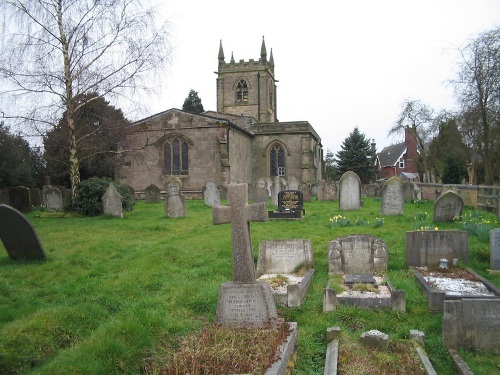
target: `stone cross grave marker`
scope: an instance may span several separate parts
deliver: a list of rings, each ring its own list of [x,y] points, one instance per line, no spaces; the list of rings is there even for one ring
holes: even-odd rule
[[[500,228],[497,228],[490,230],[490,266],[492,270],[500,270]]]
[[[101,198],[103,203],[103,211],[105,215],[111,215],[115,217],[123,218],[123,210],[122,205],[123,197],[119,193],[114,185],[110,183],[105,193]]]
[[[233,281],[236,283],[255,283],[256,281],[252,250],[249,221],[266,221],[267,217],[266,207],[266,203],[258,203],[248,204],[248,197],[247,184],[234,184],[228,186],[228,198],[229,206],[221,206],[213,207],[213,222],[215,225],[220,224],[231,223],[233,258]]]
[[[361,182],[359,176],[355,172],[351,171],[347,171],[341,176],[339,184],[339,210],[359,210],[361,205]]]
[[[32,225],[21,212],[10,206],[2,204],[0,206],[0,238],[4,245],[10,258],[16,260],[24,259],[25,260],[44,260],[46,257],[43,247]]]
[[[455,218],[460,217],[464,206],[463,198],[458,194],[450,190],[440,195],[435,202],[434,207],[434,222],[452,222]]]

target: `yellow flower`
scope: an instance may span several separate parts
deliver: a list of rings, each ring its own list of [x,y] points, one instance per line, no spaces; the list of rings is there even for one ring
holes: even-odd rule
[[[436,231],[440,229],[437,227],[434,228],[435,232]]]

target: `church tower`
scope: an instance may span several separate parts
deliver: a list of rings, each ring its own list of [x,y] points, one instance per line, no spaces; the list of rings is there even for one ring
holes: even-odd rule
[[[217,112],[225,114],[249,116],[254,118],[259,122],[266,123],[277,122],[276,95],[276,81],[274,77],[274,62],[272,48],[268,60],[264,38],[263,36],[260,54],[260,59],[256,62],[253,58],[248,61],[240,60],[239,62],[235,62],[232,52],[230,62],[226,64],[221,40],[220,44],[218,57],[217,86]]]

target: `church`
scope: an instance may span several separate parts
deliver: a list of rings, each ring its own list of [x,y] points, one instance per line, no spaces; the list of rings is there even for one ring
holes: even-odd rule
[[[235,61],[232,53],[230,61],[226,63],[221,40],[219,48],[216,85],[217,111],[207,111],[197,115],[173,108],[135,122],[127,129],[125,138],[118,146],[120,157],[116,175],[118,182],[130,185],[138,194],[151,184],[163,189],[166,181],[173,175],[182,181],[182,191],[186,196],[201,197],[202,189],[208,180],[213,180],[220,186],[227,186],[231,180],[255,186],[259,179],[273,181],[277,177],[283,178],[284,185],[291,179],[310,186],[322,179],[324,166],[321,139],[308,121],[279,122],[277,115],[277,84],[272,48],[268,56],[263,37],[258,61],[254,59]]]

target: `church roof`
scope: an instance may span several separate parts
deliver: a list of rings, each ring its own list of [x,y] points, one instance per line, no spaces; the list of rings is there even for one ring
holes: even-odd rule
[[[385,147],[381,152],[377,154],[378,159],[381,167],[391,166],[395,166],[396,164],[404,154],[407,150],[405,142],[400,143]]]

